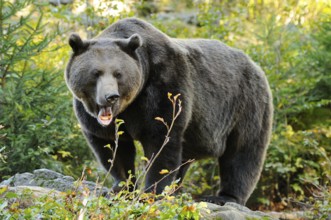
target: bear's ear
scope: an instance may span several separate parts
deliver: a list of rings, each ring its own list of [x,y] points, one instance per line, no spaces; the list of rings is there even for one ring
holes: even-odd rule
[[[71,47],[74,53],[77,54],[82,52],[86,50],[88,46],[89,45],[85,42],[83,42],[79,35],[74,33],[74,34],[71,35],[69,39],[69,44]]]
[[[122,49],[129,53],[131,53],[133,52],[143,44],[142,38],[137,34],[134,34],[129,37],[130,38],[118,40],[117,43]]]
[[[135,50],[139,47],[142,46],[142,41],[141,37],[137,34],[133,34],[130,38],[129,36],[128,42],[128,46],[130,49],[134,51]]]

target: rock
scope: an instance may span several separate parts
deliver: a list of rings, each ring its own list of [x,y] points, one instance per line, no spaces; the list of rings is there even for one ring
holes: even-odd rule
[[[300,211],[294,211],[289,213],[287,212],[276,212],[272,211],[274,212],[268,212],[268,214],[274,217],[276,217],[280,219],[293,220],[304,219],[308,219],[307,214],[310,212]],[[331,220],[331,215],[329,219],[326,220]]]
[[[6,201],[8,206],[16,202],[20,203],[19,204],[19,208],[22,209],[27,208],[35,204],[34,198],[38,198],[48,195],[46,196],[55,197],[60,197],[62,192],[52,189],[34,186],[21,186],[11,187],[5,186],[0,186],[0,191],[1,191],[3,187],[7,187],[6,188],[3,194],[0,194],[0,198],[6,196],[7,193],[12,192],[18,195],[23,195],[23,194],[28,192],[29,197],[20,196],[9,199]]]
[[[248,208],[238,204],[230,202],[229,202],[222,206],[216,205],[211,203],[207,203],[207,207],[206,208],[202,210],[202,219],[209,220],[213,219],[232,220],[238,220],[255,219],[272,220],[279,219],[272,216],[262,212],[258,211],[253,211]]]
[[[82,190],[84,186],[89,189],[91,192],[95,191],[99,194],[105,195],[111,190],[105,187],[101,187],[100,185],[90,181],[82,181],[79,185],[76,180],[72,177],[63,175],[54,171],[46,169],[40,169],[33,171],[33,173],[27,173],[17,174],[7,180],[0,183],[0,186],[7,186],[11,187],[22,186],[35,186],[47,188],[56,190],[62,192],[73,191],[77,189]]]
[[[0,191],[2,187],[7,187],[6,192],[14,192],[18,194],[30,189],[33,198],[49,195],[56,197],[61,196],[61,192],[75,191],[73,192],[81,191],[85,188],[89,189],[90,192],[96,192],[98,196],[100,194],[105,195],[111,190],[105,187],[101,187],[100,185],[90,181],[77,181],[72,177],[63,175],[59,173],[46,169],[39,169],[29,173],[17,174],[7,180],[0,183]],[[268,219],[272,220],[275,219],[283,219],[284,216],[279,213],[265,213],[258,211],[253,211],[248,208],[235,203],[229,202],[222,206],[206,202],[207,206],[201,210],[201,214],[202,218],[207,220],[212,219],[232,220],[261,219],[265,220]],[[32,205],[31,200],[27,199],[20,203],[25,207]],[[7,201],[10,203],[15,202],[14,201]],[[296,218],[288,218],[292,220]]]
[[[63,4],[64,5],[73,3],[73,0],[49,0],[49,3],[55,6],[57,6],[61,4]]]

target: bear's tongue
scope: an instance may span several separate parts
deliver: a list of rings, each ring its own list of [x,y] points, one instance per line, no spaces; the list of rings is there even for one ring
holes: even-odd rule
[[[112,121],[112,112],[111,107],[104,107],[100,109],[98,114],[98,118],[97,119],[100,124],[104,126],[108,126]]]

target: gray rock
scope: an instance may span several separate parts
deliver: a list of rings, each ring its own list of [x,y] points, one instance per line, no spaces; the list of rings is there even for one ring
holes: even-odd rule
[[[77,181],[72,177],[63,175],[54,171],[46,169],[40,169],[33,171],[33,173],[27,173],[17,174],[7,180],[0,183],[0,185],[13,187],[20,186],[34,186],[43,187],[56,190],[61,192],[74,191],[78,187],[79,191],[83,187],[87,187],[91,192],[95,191],[99,194],[100,193],[104,195],[111,191],[105,187],[101,187],[100,185],[90,181],[82,181],[81,184],[77,184]]]
[[[228,202],[223,206],[216,205],[211,203],[207,203],[207,208],[205,208],[202,212],[202,219],[209,220],[219,219],[224,220],[239,220],[254,219],[259,220],[257,219],[270,220],[274,220],[279,219],[259,211],[253,211],[248,208],[235,203]]]
[[[55,6],[57,6],[61,4],[63,4],[64,5],[73,3],[73,0],[49,0],[49,3]]]
[[[65,192],[70,191],[81,190],[86,187],[92,192],[96,191],[98,195],[101,193],[105,196],[110,190],[110,189],[103,187],[91,181],[77,181],[72,177],[63,175],[59,173],[46,169],[33,170],[33,173],[27,173],[17,174],[7,180],[0,183],[0,186],[8,186],[10,191],[19,192],[28,189],[32,190],[34,195],[38,197],[46,194],[59,195],[60,192]],[[207,203],[207,207],[201,210],[202,219],[210,220],[211,219],[233,220],[260,219],[267,220],[279,219],[280,215],[270,214],[272,213],[267,214],[259,211],[253,211],[245,207],[235,203],[227,203],[223,206],[216,205],[211,203]],[[27,200],[27,206],[31,205]]]

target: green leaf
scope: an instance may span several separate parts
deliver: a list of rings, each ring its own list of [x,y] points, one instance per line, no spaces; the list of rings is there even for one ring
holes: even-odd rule
[[[5,195],[5,197],[9,199],[18,198],[18,195],[16,193],[12,192],[7,192]]]

